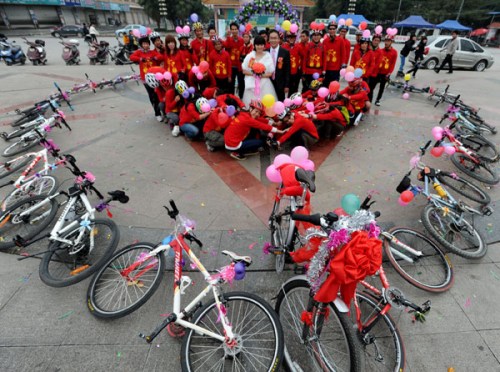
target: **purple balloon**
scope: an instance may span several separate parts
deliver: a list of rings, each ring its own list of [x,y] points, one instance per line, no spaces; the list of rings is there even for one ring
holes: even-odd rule
[[[312,76],[314,80],[320,79],[318,78],[320,77],[319,72],[318,74],[317,72],[312,75]]]
[[[243,33],[245,30],[245,26],[244,25],[240,25],[239,28],[240,33]]]
[[[186,99],[189,98],[190,94],[190,92],[186,90],[187,91],[185,91],[182,93],[182,97]]]
[[[208,101],[211,108],[215,108],[217,105],[217,101],[215,99],[211,99]]]
[[[231,117],[235,114],[236,110],[234,106],[232,105],[228,105],[230,106],[227,106],[226,110],[226,114]]]
[[[246,269],[244,263],[240,262],[239,262],[235,264],[234,269],[235,275],[234,279],[237,280],[241,280],[245,277],[246,271]]]
[[[195,88],[194,87],[190,87],[189,86],[188,91],[190,94],[194,94],[195,92]]]

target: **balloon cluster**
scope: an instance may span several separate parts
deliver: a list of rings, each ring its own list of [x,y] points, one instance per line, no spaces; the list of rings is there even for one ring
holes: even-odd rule
[[[386,34],[390,36],[395,36],[398,32],[397,28],[387,28],[386,30]]]
[[[377,35],[382,35],[383,29],[384,28],[380,25],[377,25],[374,30],[374,33]]]
[[[321,31],[325,29],[325,24],[320,22],[318,22],[313,21],[310,25],[310,29],[314,31]]]
[[[315,165],[313,161],[309,159],[309,153],[306,147],[298,146],[293,148],[290,155],[282,154],[277,155],[271,165],[267,167],[266,171],[266,175],[269,181],[275,183],[279,183],[283,182],[282,175],[280,171],[288,165],[291,165],[302,168],[306,170],[315,170]]]
[[[152,32],[151,28],[142,26],[141,26],[137,29],[133,29],[132,31],[133,37],[134,35],[137,39],[138,38],[146,37],[152,33]]]
[[[354,80],[354,79],[361,78],[363,74],[363,70],[360,68],[354,68],[353,66],[349,66],[340,70],[340,76],[344,78],[347,82],[350,82]]]
[[[198,80],[202,80],[204,77],[204,73],[208,71],[209,67],[209,66],[208,62],[204,61],[202,61],[199,66],[193,66],[191,69],[191,70]]]
[[[453,144],[452,144],[447,143],[442,146],[437,146],[430,150],[431,154],[431,155],[435,157],[439,157],[444,153],[448,154],[449,155],[453,155],[456,151],[456,149]],[[438,126],[437,126],[432,129],[432,135],[435,140],[440,141],[442,140],[446,130]]]
[[[181,27],[182,26],[177,26],[176,29],[175,28],[177,34],[184,36],[189,36],[190,32],[191,31],[189,26],[185,25],[187,26]]]

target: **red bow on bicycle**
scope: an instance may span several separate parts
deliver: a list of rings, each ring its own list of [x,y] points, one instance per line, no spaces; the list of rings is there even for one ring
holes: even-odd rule
[[[349,306],[351,301],[354,297],[357,284],[367,276],[375,274],[381,265],[382,261],[382,242],[378,239],[368,237],[368,232],[362,231],[357,231],[352,233],[350,242],[345,245],[342,249],[330,262],[329,271],[329,275],[318,291],[315,296],[316,301],[324,303],[329,303],[335,300],[339,291],[344,302]]]

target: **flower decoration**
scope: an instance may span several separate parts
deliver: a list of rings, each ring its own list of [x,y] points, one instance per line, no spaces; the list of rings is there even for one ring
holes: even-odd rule
[[[265,65],[259,62],[254,62],[252,66],[252,71],[255,75],[262,76],[264,73],[266,69]]]
[[[244,24],[248,22],[252,15],[260,13],[279,13],[286,20],[288,20],[292,23],[299,24],[299,16],[296,10],[292,6],[292,5],[285,0],[282,1],[278,0],[255,0],[248,3],[239,9],[239,14],[236,16],[235,21],[240,24]]]

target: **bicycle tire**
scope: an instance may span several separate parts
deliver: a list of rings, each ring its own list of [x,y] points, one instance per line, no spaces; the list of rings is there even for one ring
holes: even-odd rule
[[[384,250],[393,268],[409,283],[418,288],[435,293],[445,292],[451,288],[454,282],[454,272],[448,256],[429,238],[419,232],[412,229],[401,227],[395,227],[388,230],[388,233],[394,236],[397,240],[418,251],[423,253],[423,256],[414,255],[403,247],[398,246],[397,242],[393,242],[388,239],[384,239]],[[396,250],[414,262],[409,262],[392,251]]]
[[[497,130],[496,127],[488,123],[482,118],[477,114],[469,114],[471,115],[467,115],[467,119],[471,122],[478,127],[479,130],[487,133],[493,135],[497,134]]]
[[[498,150],[496,148],[495,144],[494,144],[481,135],[477,134],[472,134],[468,135],[462,136],[461,135],[460,140],[465,147],[473,151],[482,159],[489,162],[495,162],[498,160],[499,156]]]
[[[470,259],[478,259],[484,257],[487,252],[487,246],[481,234],[464,218],[462,220],[464,226],[459,226],[451,219],[459,216],[454,210],[449,210],[441,213],[441,210],[437,210],[437,207],[429,203],[423,210],[421,216],[422,222],[427,231],[443,246],[459,256]],[[466,238],[466,243],[471,243],[462,248],[457,245],[456,237],[463,232],[467,233]],[[470,245],[475,243],[471,241],[471,237],[475,237],[477,241],[477,245]],[[438,226],[442,229],[447,229],[444,231],[438,230]],[[436,223],[432,223],[435,219]]]
[[[37,136],[33,136],[25,139],[22,139],[16,142],[9,146],[3,151],[2,156],[7,157],[11,157],[22,153],[30,149],[35,146],[40,142],[40,138]]]
[[[11,191],[0,203],[0,207],[2,211],[4,211],[11,206],[23,199],[37,195],[45,195],[43,196],[52,195],[58,188],[59,184],[58,179],[54,177],[49,175],[41,175],[24,184],[23,184],[22,188],[16,188]]]
[[[37,111],[33,111],[23,115],[24,116],[10,123],[12,124],[9,124],[13,127],[16,127],[29,122],[35,119],[39,116],[39,113]],[[34,108],[32,109],[36,110],[36,108]]]
[[[356,292],[356,299],[361,310],[361,322],[364,323],[364,319],[376,316],[382,318],[375,322],[373,327],[366,334],[358,329],[358,336],[361,342],[365,357],[365,365],[366,371],[376,371],[397,372],[404,371],[405,365],[405,350],[403,341],[400,333],[395,323],[389,313],[381,313],[382,310],[380,304],[386,302],[381,298],[377,298],[366,292]],[[351,305],[351,318],[354,324],[356,324],[356,312],[353,305]]]
[[[311,298],[310,284],[305,279],[298,277],[287,282],[280,290],[277,296],[275,308],[282,324],[286,340],[285,365],[289,370],[298,369],[306,371],[318,370],[318,368],[333,371],[343,371],[360,372],[364,370],[361,347],[354,326],[346,313],[341,313],[333,303],[329,304],[329,315],[328,319],[329,325],[334,331],[329,333],[336,336],[330,341],[330,347],[336,348],[332,351],[338,360],[327,359],[323,351],[327,349],[325,342],[312,342],[316,345],[308,345],[303,339],[303,333],[305,325],[301,318],[303,311],[308,311]],[[310,337],[316,337],[313,329]]]
[[[47,198],[41,195],[21,200],[2,213],[0,217],[0,250],[8,249],[15,246],[13,240],[16,236],[20,236],[23,240],[28,241],[44,230],[52,221],[56,216],[58,205],[54,198],[48,204],[41,206],[31,214],[26,216],[21,221],[17,215],[28,208],[45,200]],[[39,220],[40,217],[44,219]]]
[[[274,203],[272,215],[269,221],[269,225],[271,230],[271,243],[273,248],[277,248],[281,251],[275,253],[275,268],[277,273],[281,273],[283,271],[285,263],[285,258],[287,253],[294,244],[294,237],[295,223],[289,215],[277,216],[281,213],[285,212],[288,208],[293,208],[294,197],[288,196],[283,196]]]
[[[10,175],[16,172],[32,161],[35,157],[35,155],[24,155],[26,156],[21,156],[19,157],[6,162],[0,165],[0,179],[1,179]]]
[[[229,292],[220,296],[226,310],[226,315],[232,326],[233,331],[238,337],[240,347],[231,349],[222,347],[220,341],[198,334],[192,329],[186,330],[181,349],[181,363],[182,371],[187,372],[200,370],[204,371],[211,370],[210,357],[216,359],[216,365],[220,362],[229,363],[233,360],[239,362],[232,365],[234,370],[249,371],[279,371],[282,362],[284,350],[284,340],[283,331],[277,315],[269,304],[261,298],[253,294],[244,292]],[[202,307],[194,314],[192,323],[209,330],[224,337],[224,333],[220,321],[218,323],[219,313],[214,299]],[[215,352],[207,355],[205,351],[209,346],[198,346],[198,343],[214,344]],[[257,315],[251,314],[251,310],[242,311],[243,305],[252,305],[258,311]],[[271,325],[260,331],[256,329],[266,318]],[[202,365],[196,368],[198,360],[195,356],[197,349],[202,349],[200,358]],[[237,353],[237,357],[226,358],[226,354]],[[247,336],[257,337],[257,339],[247,338],[245,332],[252,332]],[[254,354],[246,351],[250,350],[255,350]],[[258,352],[258,359],[253,355]],[[254,363],[259,363],[256,367]]]
[[[17,129],[9,133],[5,133],[5,135],[3,135],[3,138],[7,141],[11,140],[13,138],[19,137],[26,133],[34,129],[32,128],[40,124],[35,121],[33,121],[33,124],[32,124],[27,127],[21,129]]]
[[[451,157],[451,162],[460,170],[471,177],[481,182],[491,185],[495,185],[499,183],[500,179],[498,175],[495,171],[491,169],[489,165],[481,161],[478,165],[470,159],[467,155],[460,153],[455,152]],[[490,177],[486,177],[486,175],[479,174],[479,170],[484,172]],[[469,164],[469,166],[466,165]]]
[[[441,183],[445,185],[454,191],[467,198],[482,205],[486,205],[490,203],[491,199],[489,195],[478,186],[471,182],[455,174],[447,172],[442,171],[437,174],[437,177]]]
[[[163,278],[166,266],[166,262],[164,254],[159,254],[144,262],[132,272],[137,272],[143,270],[149,265],[154,263],[155,265],[150,268],[155,270],[152,279],[145,280],[149,276],[141,274],[141,282],[135,280],[136,284],[130,285],[130,274],[126,279],[121,273],[121,269],[125,268],[134,263],[138,256],[144,253],[148,253],[154,249],[155,245],[148,243],[138,243],[129,245],[118,251],[101,267],[92,278],[87,291],[87,307],[91,314],[99,318],[114,319],[128,315],[143,306],[155,292],[159,286]],[[144,288],[148,282],[151,282],[149,288]],[[137,296],[137,300],[132,300],[132,296]],[[116,298],[115,304],[110,303]],[[110,294],[105,293],[110,290]],[[148,269],[148,273],[152,271]],[[112,293],[113,289],[116,293]]]
[[[107,219],[95,219],[89,221],[89,227],[80,225],[66,233],[60,237],[69,240],[76,236],[83,229],[85,232],[84,241],[79,244],[77,253],[69,253],[68,247],[63,243],[56,241],[51,242],[49,246],[49,251],[43,255],[39,268],[39,275],[41,280],[47,285],[53,287],[66,287],[77,283],[87,278],[97,271],[112,255],[118,244],[120,235],[119,230],[114,221]],[[95,245],[91,256],[88,255],[88,244],[91,237],[95,240],[97,235],[99,242],[95,241]],[[103,226],[107,226],[108,231],[103,231]],[[107,245],[101,244],[108,241]],[[99,228],[95,227],[100,224]],[[102,253],[101,257],[98,253]]]

